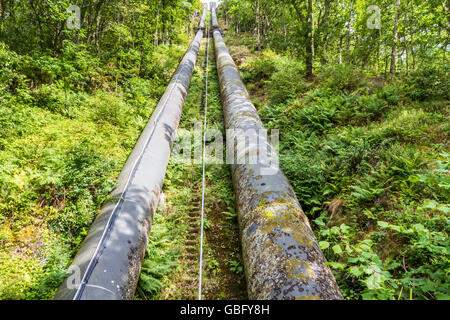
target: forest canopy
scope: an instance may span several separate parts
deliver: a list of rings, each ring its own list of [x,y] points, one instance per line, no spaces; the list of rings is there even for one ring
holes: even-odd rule
[[[393,75],[398,71],[415,71],[420,65],[439,64],[446,63],[449,40],[450,16],[448,2],[439,0],[424,1],[416,0],[379,0],[375,1],[359,0],[345,0],[341,1],[325,0],[290,0],[286,1],[274,0],[226,0],[223,4],[224,17],[236,31],[251,31],[255,36],[255,46],[260,49],[266,47],[276,50],[288,51],[305,61],[307,77],[312,77],[314,68],[327,63],[348,63],[363,67],[374,73],[389,73]]]

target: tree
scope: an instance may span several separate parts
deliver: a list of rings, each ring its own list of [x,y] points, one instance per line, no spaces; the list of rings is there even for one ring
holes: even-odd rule
[[[396,57],[397,53],[398,33],[400,14],[400,10],[401,0],[397,0],[396,11],[396,12],[393,35],[393,43],[391,56],[390,73],[390,74],[392,78],[395,74],[396,70]]]
[[[235,26],[234,32],[252,32],[259,50],[267,46],[274,50],[294,53],[305,62],[305,78],[310,79],[314,78],[314,70],[327,64],[344,63],[375,72],[381,72],[384,63],[385,73],[393,75],[400,70],[415,70],[420,63],[447,63],[448,55],[450,15],[448,1],[444,0],[421,1],[415,0],[378,0],[376,4],[381,12],[381,29],[368,29],[367,22],[372,15],[366,11],[374,2],[366,0],[265,0],[225,0],[221,9]],[[388,12],[395,12],[394,19]]]

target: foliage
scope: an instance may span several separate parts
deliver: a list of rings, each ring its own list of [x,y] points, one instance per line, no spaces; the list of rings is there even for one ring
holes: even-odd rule
[[[166,225],[158,223],[160,219],[158,215],[154,224],[146,253],[146,255],[142,267],[142,273],[139,282],[139,291],[145,296],[150,295],[154,295],[162,289],[163,285],[161,279],[172,271],[173,268],[177,266],[176,258],[179,256],[174,250],[170,248],[170,241],[172,240],[174,233],[174,229],[169,230]]]
[[[240,263],[239,261],[233,260],[231,261],[230,262],[230,270],[235,273],[238,274],[242,273],[243,271],[243,267]]]
[[[66,269],[85,237],[91,225],[114,186],[117,177],[185,50],[188,37],[177,34],[185,23],[199,5],[198,1],[174,1],[162,4],[159,23],[155,20],[157,7],[153,1],[149,6],[139,1],[126,6],[120,1],[101,2],[82,8],[82,30],[67,30],[66,26],[68,1],[31,1],[0,2],[0,138],[0,299],[50,299],[66,275]],[[142,30],[153,33],[158,30],[157,40]],[[100,13],[97,25],[91,18]],[[170,14],[174,19],[164,20]]]
[[[255,57],[248,59],[241,69],[244,70],[243,79],[248,82],[252,83],[259,82],[266,80],[276,71],[277,61],[277,56],[275,52],[271,50],[266,50],[262,52],[261,57]]]
[[[344,294],[347,299],[448,299],[450,290],[448,280],[449,258],[448,100],[449,96],[447,7],[440,1],[401,1],[398,9],[394,1],[380,0],[377,4],[383,12],[397,12],[381,16],[382,31],[367,29],[369,1],[225,0],[220,13],[228,33],[248,46],[254,56],[241,64],[242,75],[252,93],[262,93],[261,116],[267,128],[281,129],[281,164],[314,228],[315,233]],[[70,0],[24,1],[0,1],[0,299],[49,299],[66,275],[66,269],[111,190],[119,172],[164,90],[192,34],[194,12],[201,7],[200,1],[83,1],[81,29],[69,30],[66,25]],[[178,265],[182,235],[188,232],[182,222],[189,209],[191,191],[186,181],[199,182],[194,169],[172,163],[167,173],[166,188],[178,211],[156,216],[138,288],[141,298],[156,298]],[[237,223],[232,191],[225,166],[209,171],[208,205],[219,207],[229,235],[239,238],[232,226]],[[239,256],[228,252],[226,256],[207,259],[212,276],[217,278],[224,269],[237,275],[244,272]],[[204,79],[199,75],[191,81],[194,94],[187,103],[181,125],[189,129],[195,121]],[[223,131],[217,79],[211,82],[211,122]],[[215,223],[207,218],[206,231],[214,231]]]
[[[280,133],[280,159],[282,167],[293,187],[302,207],[314,222],[313,228],[346,299],[449,299],[448,269],[448,225],[448,151],[446,143],[446,102],[440,99],[446,95],[436,89],[426,99],[436,99],[430,108],[430,101],[413,102],[411,82],[415,75],[374,86],[368,77],[362,76],[355,85],[348,85],[353,71],[343,68],[344,77],[330,73],[325,77],[320,77],[303,97],[277,104],[269,102],[260,112],[267,129],[285,128]],[[446,81],[439,77],[438,88]],[[272,84],[269,79],[266,83],[268,91]]]
[[[357,87],[360,77],[353,77],[354,71],[361,69],[366,72],[379,75],[383,74],[393,76],[397,73],[405,73],[418,71],[432,65],[438,69],[441,64],[448,64],[448,8],[443,1],[417,1],[407,0],[395,1],[381,0],[377,1],[357,0],[332,1],[326,0],[291,0],[287,1],[273,0],[225,0],[221,6],[220,15],[227,23],[228,32],[238,33],[243,32],[251,34],[253,40],[250,42],[255,50],[269,48],[283,54],[301,59],[306,67],[302,74],[312,81],[315,73],[322,74],[322,69],[330,71],[329,75],[333,75],[333,69],[336,73],[328,85]],[[379,28],[373,28],[376,16],[368,9],[375,4],[380,10]],[[435,81],[444,81],[450,77],[446,76],[435,74]],[[420,91],[411,93],[419,98],[427,92]],[[430,81],[433,76],[429,73]]]
[[[342,91],[346,90],[349,91],[353,91],[359,88],[364,85],[363,81],[364,81],[363,73],[357,68],[353,65],[349,64],[337,64],[335,65],[330,65],[324,68],[321,72],[319,76],[326,84],[326,88],[327,87],[333,90],[337,90]]]
[[[289,100],[297,98],[301,94],[307,91],[307,85],[302,75],[303,65],[294,61],[283,61],[283,63],[277,65],[277,70],[272,75],[268,81],[267,86],[269,89],[269,95],[270,101],[274,104],[284,103]]]
[[[449,98],[450,87],[449,72],[449,68],[448,64],[443,66],[427,66],[418,70],[410,75],[408,80],[408,94],[412,99],[422,101],[439,98],[448,100]]]

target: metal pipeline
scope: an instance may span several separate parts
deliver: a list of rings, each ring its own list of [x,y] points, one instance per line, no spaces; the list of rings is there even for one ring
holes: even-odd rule
[[[218,26],[215,10],[212,10],[216,56],[227,132],[227,153],[234,143],[236,158],[231,168],[242,242],[242,248],[249,298],[254,299],[282,300],[287,299],[343,299],[332,273],[325,264],[326,260],[291,185],[282,171],[276,164],[275,156],[266,151],[272,149],[257,111],[251,101],[234,62],[227,49]],[[236,130],[246,133],[244,138],[258,143],[244,143]],[[260,160],[251,163],[251,158]],[[228,129],[234,129],[233,133]],[[266,157],[262,161],[264,153]]]
[[[202,17],[199,24],[199,28],[201,29],[205,29],[205,25],[206,17],[208,9],[208,5],[206,4],[204,4],[204,7]]]
[[[212,22],[212,28],[219,28],[219,26],[216,13],[216,3],[212,2],[214,3],[211,3],[211,7],[212,17],[211,16]]]
[[[93,223],[85,239],[70,268],[70,274],[61,285],[54,298],[58,300],[109,300],[132,299],[136,289],[153,219],[158,203],[172,147],[180,119],[183,105],[185,100],[203,36],[203,30],[200,29],[172,78],[166,90],[128,159],[119,177],[119,186],[111,193],[111,198]]]

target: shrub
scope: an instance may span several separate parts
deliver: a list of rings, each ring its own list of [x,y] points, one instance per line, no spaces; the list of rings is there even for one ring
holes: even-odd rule
[[[63,88],[58,84],[51,84],[49,85],[44,85],[30,92],[35,105],[40,108],[70,118],[75,118],[83,105],[86,103],[86,94],[82,92],[75,92],[67,88]]]
[[[24,87],[25,85],[25,77],[17,71],[18,67],[20,64],[20,57],[14,52],[9,50],[9,49],[4,43],[0,42],[0,91],[6,90],[8,91],[15,92],[17,88]]]
[[[155,85],[152,81],[145,79],[135,77],[128,80],[124,87],[124,93],[126,102],[133,106],[137,114],[144,119],[147,119],[155,107],[157,103],[155,100],[160,98],[154,93],[158,91],[154,86]]]
[[[298,118],[301,123],[315,131],[321,134],[328,130],[333,126],[333,122],[335,117],[337,107],[333,100],[326,100],[318,102],[306,106],[298,111]]]
[[[403,97],[403,88],[399,88],[398,86],[388,85],[381,90],[379,97],[385,100],[391,105],[395,106],[396,105],[400,102]]]
[[[187,48],[184,46],[171,45],[173,46],[160,45],[152,55],[147,55],[145,59],[144,68],[142,73],[142,77],[151,79],[156,92],[157,97],[162,95],[173,74],[179,63],[180,58]]]
[[[328,155],[329,167],[334,169],[335,174],[340,172],[346,175],[351,175],[360,172],[369,159],[374,157],[370,143],[367,140],[363,135],[359,134],[357,130],[355,130],[348,136],[343,135],[338,137],[334,136],[329,137],[329,141],[326,145],[326,150]]]
[[[244,72],[243,76],[243,80],[247,83],[254,82],[262,83],[266,80],[268,80],[277,69],[278,57],[276,53],[270,50],[264,50],[261,55],[262,56],[250,58],[246,63],[241,66],[241,68]]]
[[[27,116],[31,116],[31,113],[27,112],[24,112],[22,108],[17,106],[13,105],[11,106],[0,107],[0,138],[5,138],[19,134],[27,130],[26,126],[26,120]]]
[[[60,213],[55,216],[50,224],[60,232],[73,238],[71,243],[76,246],[80,243],[84,237],[86,232],[95,216],[97,210],[102,204],[113,187],[115,182],[110,179],[112,170],[116,168],[116,162],[108,160],[104,160],[102,155],[86,142],[83,142],[74,146],[62,159],[62,166],[57,170],[61,173],[59,179],[50,183],[44,180],[39,193],[45,195],[47,205],[55,205],[55,199],[60,198],[64,199],[67,203]]]
[[[36,55],[34,56],[25,56],[22,58],[22,62],[20,66],[20,72],[26,76],[30,81],[31,87],[37,87],[44,84],[49,84],[53,82],[58,79],[62,75],[61,63],[57,58],[51,57],[47,55]]]
[[[123,128],[125,128],[129,120],[130,115],[129,113],[130,109],[128,105],[123,101],[122,97],[112,93],[104,91],[99,91],[93,98],[89,100],[88,105],[93,111],[93,120],[101,124],[109,124]]]
[[[408,79],[409,89],[408,87],[409,96],[414,100],[424,101],[430,99],[449,99],[450,95],[450,88],[449,65],[437,66],[430,66],[424,67],[411,74]]]
[[[362,96],[358,99],[360,108],[361,110],[359,115],[362,117],[365,117],[373,121],[378,119],[385,113],[387,108],[388,108],[388,104],[385,100],[380,98],[376,95],[370,95],[368,96]]]
[[[363,73],[356,66],[348,64],[338,64],[336,65],[331,65],[325,68],[319,73],[319,77],[320,81],[324,83],[326,87],[335,90],[341,90],[352,91],[357,89],[365,85],[366,81]]]
[[[276,104],[285,103],[290,100],[295,98],[306,91],[308,87],[303,75],[303,68],[302,64],[294,61],[287,62],[284,62],[277,67],[277,71],[273,73],[270,79],[267,83],[269,90],[269,96],[272,104]]]
[[[143,296],[156,296],[161,290],[163,286],[162,280],[164,276],[171,273],[178,264],[176,260],[178,256],[176,250],[170,248],[170,241],[175,231],[169,230],[167,225],[155,223],[152,227],[152,232],[150,236],[149,243],[144,260],[143,260],[141,273],[138,285],[138,292]]]
[[[32,92],[32,97],[33,95],[35,101],[35,105],[40,108],[56,113],[63,114],[67,114],[68,110],[66,103],[66,97],[64,91],[60,89],[57,85],[52,84],[50,85],[43,85],[37,89]]]
[[[305,212],[309,211],[315,206],[320,206],[324,199],[324,191],[326,187],[327,180],[325,164],[318,153],[314,158],[311,153],[307,153],[297,150],[297,152],[291,152],[280,155],[283,170],[289,178],[294,188],[296,194]]]

